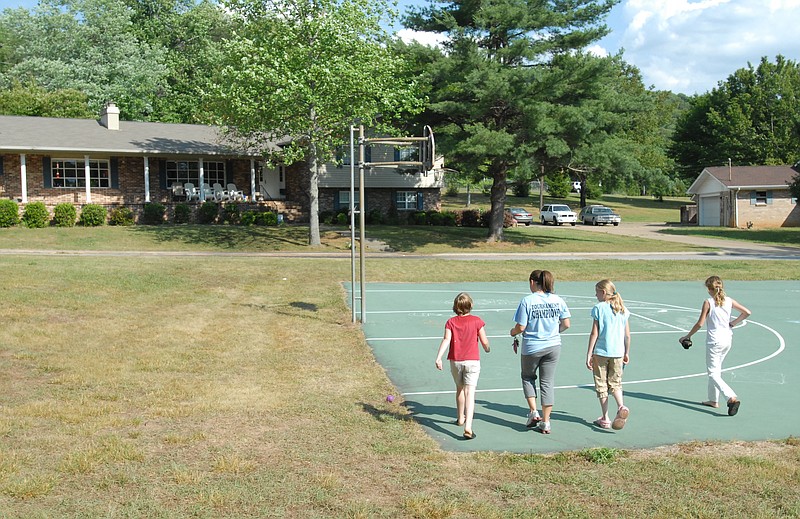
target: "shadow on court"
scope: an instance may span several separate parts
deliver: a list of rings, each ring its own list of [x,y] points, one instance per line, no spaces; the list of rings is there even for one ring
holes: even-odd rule
[[[691,441],[768,440],[800,435],[800,419],[795,402],[800,386],[798,380],[800,321],[795,315],[800,282],[726,282],[726,291],[753,311],[750,321],[734,330],[733,348],[723,364],[723,377],[735,389],[742,404],[738,416],[728,417],[724,401],[718,409],[702,406],[700,402],[707,399],[707,378],[705,370],[704,329],[695,336],[697,346],[686,351],[676,342],[695,322],[706,294],[701,282],[616,283],[631,314],[631,361],[625,370],[623,384],[626,405],[632,410],[625,428],[618,431],[597,428],[592,422],[601,414],[585,359],[594,295],[593,282],[556,282],[556,290],[570,306],[572,326],[562,336],[562,351],[556,375],[556,401],[551,419],[552,434],[546,436],[524,426],[528,408],[521,389],[519,357],[512,352],[509,331],[518,302],[529,290],[525,278],[518,283],[366,284],[371,303],[363,330],[378,362],[383,366],[412,416],[444,449],[468,451],[553,452],[597,447],[646,448]],[[463,427],[456,425],[454,385],[449,372],[433,368],[445,321],[452,315],[452,299],[460,290],[470,292],[475,303],[473,313],[483,318],[493,351],[482,355],[473,428],[478,437],[469,441],[462,439]],[[381,411],[363,403],[365,409],[380,419]]]

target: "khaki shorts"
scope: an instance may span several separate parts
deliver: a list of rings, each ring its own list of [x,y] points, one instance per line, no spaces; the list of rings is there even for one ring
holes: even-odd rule
[[[592,362],[595,387],[598,398],[606,398],[609,393],[622,389],[623,358],[612,358],[596,355],[592,355]]]
[[[480,361],[476,360],[462,361],[451,361],[450,362],[451,371],[455,384],[460,387],[464,385],[477,386],[480,372]]]

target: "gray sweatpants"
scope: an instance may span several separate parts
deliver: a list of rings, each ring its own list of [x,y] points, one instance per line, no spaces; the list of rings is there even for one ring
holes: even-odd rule
[[[537,377],[539,382],[540,395],[539,396],[540,404],[544,406],[550,406],[554,405],[554,380],[556,367],[560,356],[561,346],[557,345],[537,352],[531,355],[521,355],[521,375],[524,394],[526,398],[537,397],[536,385]]]

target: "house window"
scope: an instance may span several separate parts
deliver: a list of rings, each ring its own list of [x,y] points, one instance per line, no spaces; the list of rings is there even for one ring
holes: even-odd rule
[[[346,191],[339,191],[338,196],[338,209],[345,209],[349,210],[350,202],[350,191],[348,190]],[[354,194],[354,208],[357,210],[359,207],[359,194],[357,189]]]
[[[417,195],[418,195],[416,191],[398,191],[396,194],[396,205],[398,211],[404,211],[417,210]]]
[[[199,161],[166,161],[166,169],[167,185],[177,184],[182,185],[186,183],[191,183],[199,187]],[[224,162],[212,161],[203,161],[204,177],[204,181],[210,185],[216,183],[226,186]]]
[[[336,154],[336,162],[341,164],[343,166],[351,166],[350,145],[340,147]],[[371,146],[365,146],[365,162],[372,162],[371,151]],[[358,157],[360,147],[356,146],[354,152],[356,157]],[[356,160],[354,165],[358,165],[358,160]]]
[[[767,203],[767,191],[756,191],[755,194],[755,204],[758,205],[766,205]]]
[[[411,147],[395,148],[395,161],[414,162],[419,162],[419,151],[420,151],[418,146],[409,146]]]
[[[52,187],[57,188],[86,188],[86,175],[85,171],[86,161],[81,159],[60,159],[56,158],[51,160]],[[110,169],[108,160],[103,160],[89,159],[89,166],[90,171],[89,176],[90,187],[95,188],[110,188]]]

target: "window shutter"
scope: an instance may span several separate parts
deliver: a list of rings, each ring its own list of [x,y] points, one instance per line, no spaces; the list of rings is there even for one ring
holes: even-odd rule
[[[47,188],[51,188],[52,186],[51,161],[50,157],[45,156],[42,161],[43,165],[43,187]]]
[[[110,160],[110,187],[117,189],[119,188],[119,161],[117,157],[112,157]]]
[[[160,185],[161,189],[165,190],[168,188],[167,181],[166,160],[158,160],[159,173],[159,177]]]
[[[773,192],[771,191],[767,191],[767,204],[770,205],[773,203]]]
[[[225,181],[224,185],[227,186],[227,183],[235,183],[233,178],[233,174],[234,166],[233,168],[234,161],[229,159],[225,161],[224,166],[225,169],[224,174]],[[246,182],[246,185],[250,185],[250,181]],[[249,179],[249,174],[247,178]]]
[[[424,201],[423,192],[419,191],[417,193],[417,210],[419,211],[423,211],[424,209]]]
[[[334,192],[333,209],[334,213],[338,213],[340,206],[340,194],[338,190]]]
[[[366,146],[365,149],[365,157],[364,161],[367,162],[372,162],[372,147],[370,146]]]
[[[0,156],[0,176],[2,176],[4,171],[4,168],[3,163],[4,157],[2,156]]]
[[[751,191],[750,194],[750,203],[751,205],[755,205],[756,203],[756,191]]]
[[[398,148],[394,148],[394,161],[399,161],[400,159],[400,151]]]

